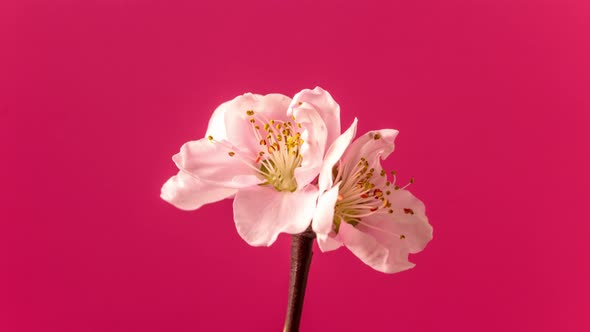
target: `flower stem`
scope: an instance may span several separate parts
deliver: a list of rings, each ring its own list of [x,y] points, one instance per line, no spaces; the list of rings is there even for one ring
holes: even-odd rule
[[[290,276],[288,305],[284,329],[284,332],[297,332],[299,329],[306,287],[313,252],[312,250],[315,233],[309,228],[302,233],[293,235],[292,238]]]

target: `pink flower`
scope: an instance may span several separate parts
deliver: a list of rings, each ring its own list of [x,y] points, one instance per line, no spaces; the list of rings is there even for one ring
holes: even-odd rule
[[[355,134],[356,126],[351,126],[333,145],[327,153],[319,178],[319,187],[320,195],[312,223],[320,249],[324,252],[336,249],[344,245],[366,264],[379,271],[387,273],[396,273],[411,268],[415,265],[408,261],[408,254],[420,252],[432,238],[432,229],[425,214],[424,204],[404,188],[398,187],[395,183],[395,173],[390,180],[386,171],[381,168],[380,159],[386,158],[394,149],[394,140],[399,131],[388,129],[369,132],[350,143]]]
[[[339,106],[326,91],[318,87],[313,90],[302,90],[292,99],[280,94],[259,95],[248,93],[220,105],[211,116],[205,138],[185,143],[173,159],[180,171],[162,186],[161,197],[182,210],[194,210],[206,204],[233,197],[234,220],[239,233],[245,241],[254,246],[271,245],[281,232],[293,234],[303,232],[310,224],[318,195],[317,187],[311,183],[319,174],[326,148],[340,133],[340,123]]]

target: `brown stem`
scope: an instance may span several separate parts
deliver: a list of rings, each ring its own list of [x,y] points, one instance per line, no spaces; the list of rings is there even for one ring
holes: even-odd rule
[[[290,279],[288,305],[284,329],[284,332],[298,332],[300,324],[305,293],[308,275],[310,267],[313,251],[312,251],[315,234],[309,227],[305,232],[298,234],[292,236]]]

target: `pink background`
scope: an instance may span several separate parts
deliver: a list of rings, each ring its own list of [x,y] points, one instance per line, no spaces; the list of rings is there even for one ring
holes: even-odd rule
[[[177,210],[159,199],[160,185],[177,170],[170,159],[183,142],[203,136],[209,115],[218,104],[244,92],[288,94],[319,85],[330,91],[342,107],[343,127],[360,116],[359,133],[387,126],[400,129],[397,150],[387,165],[401,173],[401,182],[416,176],[412,191],[425,201],[436,236],[423,253],[412,256],[416,269],[391,276],[372,271],[346,250],[314,255],[302,325],[302,331],[590,331],[590,272],[588,264],[590,224],[588,208],[590,121],[590,1],[467,0],[415,1],[286,1],[211,3],[196,1],[20,1],[0,3],[0,136],[1,142],[0,331],[280,331],[284,319],[288,280],[289,238],[283,235],[272,248],[251,248],[236,235],[229,200],[189,213]]]

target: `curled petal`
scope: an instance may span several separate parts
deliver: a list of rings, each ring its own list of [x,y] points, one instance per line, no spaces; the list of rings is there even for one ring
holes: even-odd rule
[[[356,139],[352,144],[350,144],[342,159],[345,163],[356,163],[363,157],[370,162],[377,161],[379,159],[384,159],[392,153],[394,149],[394,141],[399,131],[392,129],[383,129],[381,130],[370,131]]]
[[[376,270],[386,273],[394,273],[404,271],[415,266],[407,260],[408,253],[402,250],[398,251],[388,248],[379,243],[374,237],[344,222],[340,224],[339,235],[342,241],[347,248],[362,261]]]
[[[179,171],[178,174],[172,177],[165,183],[161,189],[161,198],[180,209],[185,210],[195,210],[206,204],[212,203],[230,197],[236,193],[236,189],[226,188],[216,186],[205,183],[190,175],[183,171]]]
[[[183,170],[195,176],[204,182],[219,186],[234,188],[242,188],[258,184],[263,181],[257,176],[256,166],[253,166],[255,157],[246,152],[244,153],[237,149],[232,149],[228,142],[212,142],[206,138],[199,140],[186,143],[182,146],[180,152],[172,157],[179,169]]]
[[[295,95],[291,104],[290,109],[297,118],[298,109],[313,109],[320,115],[327,127],[327,139],[326,144],[329,145],[340,135],[340,108],[339,106],[328,92],[319,87],[317,87],[312,90],[305,89]]]
[[[316,234],[317,242],[319,247],[322,252],[326,252],[338,249],[343,245],[337,234],[333,230],[334,211],[335,205],[338,199],[339,189],[339,183],[319,196],[312,222],[312,228]]]
[[[357,121],[356,117],[350,127],[332,143],[325,155],[323,163],[320,172],[318,183],[320,193],[321,193],[330,188],[333,184],[333,179],[332,170],[335,164],[339,161],[356,134],[357,125]]]
[[[253,187],[239,190],[235,197],[233,206],[234,210],[234,220],[239,234],[247,243],[253,246],[269,246],[275,242],[281,232],[292,234],[301,233],[310,225],[318,195],[317,187],[310,185],[294,192],[280,192],[268,186]]]
[[[332,188],[319,196],[316,207],[314,212],[312,224],[312,229],[318,234],[322,234],[327,235],[331,232],[333,228],[334,210],[338,197],[339,189],[339,185]]]
[[[303,158],[301,166],[295,170],[295,175],[298,185],[303,186],[309,183],[316,178],[319,173],[323,160],[324,155],[326,148],[326,142],[327,132],[326,125],[318,113],[312,109],[298,109],[295,114],[297,123],[300,123],[303,130],[301,136],[304,142],[301,146],[300,153]]]

